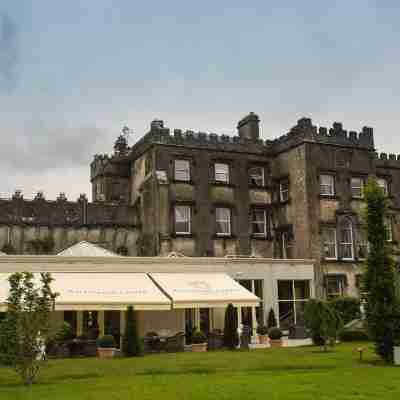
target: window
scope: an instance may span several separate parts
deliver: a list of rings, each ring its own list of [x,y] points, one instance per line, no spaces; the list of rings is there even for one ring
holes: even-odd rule
[[[388,188],[388,184],[387,180],[382,178],[378,178],[377,181],[378,186],[381,188],[385,196],[388,196],[389,194]]]
[[[292,258],[292,234],[288,232],[281,232],[280,243],[280,253],[281,258],[285,259],[289,259]]]
[[[254,236],[261,237],[266,237],[267,235],[267,215],[266,210],[258,210],[256,209],[252,211],[252,232]]]
[[[284,202],[288,201],[289,197],[289,182],[286,178],[285,180],[281,181],[279,185],[279,196],[280,202]]]
[[[393,241],[392,222],[391,218],[390,217],[386,217],[384,220],[385,234],[385,239],[387,242],[391,242]]]
[[[178,234],[190,234],[191,232],[191,207],[189,206],[176,206],[175,209],[175,233]]]
[[[258,325],[265,325],[264,318],[264,308],[263,303],[264,299],[263,290],[263,279],[253,279],[251,280],[238,280],[238,283],[254,294],[261,299],[260,303],[256,308],[256,320]],[[254,329],[253,316],[251,311],[251,307],[242,307],[242,323],[247,325]]]
[[[249,184],[253,186],[262,187],[265,185],[264,174],[264,168],[262,167],[254,166],[256,167],[251,167],[249,170]]]
[[[334,183],[334,176],[330,175],[321,175],[320,178],[320,194],[323,196],[334,196],[335,192]]]
[[[365,229],[365,228],[362,227],[358,229],[358,238],[357,251],[357,255],[358,259],[362,260],[367,258],[369,251],[369,245],[367,237],[367,233]]]
[[[229,166],[228,164],[216,163],[214,164],[215,172],[215,180],[216,182],[229,183]]]
[[[355,177],[351,178],[351,189],[352,197],[355,198],[363,198],[364,192],[364,180],[361,178],[353,178]]]
[[[216,208],[216,234],[219,236],[230,236],[231,234],[231,209],[227,208]]]
[[[190,162],[187,160],[175,160],[174,163],[174,179],[178,181],[190,181]]]
[[[353,237],[352,224],[350,219],[346,218],[342,222],[340,226],[340,257],[345,260],[354,260],[353,247]]]
[[[297,324],[301,325],[304,324],[304,314],[305,306],[310,297],[310,283],[306,280],[278,280],[278,296],[279,324],[282,329],[288,329],[292,326]]]
[[[326,275],[325,277],[325,281],[326,291],[327,297],[335,297],[342,296],[345,294],[346,282],[346,277],[343,275],[335,275],[331,274],[333,275]]]
[[[331,259],[337,259],[337,249],[336,232],[336,228],[332,227],[333,228],[323,228],[322,233],[323,250],[324,258],[328,260]]]

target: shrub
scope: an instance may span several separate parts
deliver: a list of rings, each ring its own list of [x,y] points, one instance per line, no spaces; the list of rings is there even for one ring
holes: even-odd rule
[[[277,325],[277,321],[275,315],[274,310],[271,308],[268,315],[268,326],[269,328],[276,327]]]
[[[64,321],[56,335],[55,339],[59,342],[63,342],[67,340],[73,339],[74,336],[70,325],[69,323]]]
[[[360,304],[360,300],[356,298],[352,297],[338,297],[331,300],[330,303],[341,318],[344,324],[346,324],[356,319],[360,319],[361,317]]]
[[[205,343],[207,340],[206,336],[202,331],[198,330],[196,330],[192,335],[192,343],[194,344],[198,344]]]
[[[339,334],[339,339],[344,342],[361,341],[368,341],[369,339],[368,335],[366,332],[359,330],[352,330],[344,329],[346,330],[342,330]]]
[[[143,347],[142,342],[138,334],[136,320],[135,315],[133,307],[129,306],[126,315],[126,328],[125,333],[123,339],[123,352],[127,357],[138,356],[143,355]]]
[[[257,328],[257,333],[260,335],[266,335],[268,334],[268,330],[267,326],[263,325],[259,325]]]
[[[236,311],[233,305],[229,304],[226,310],[225,314],[224,337],[224,346],[230,349],[235,349],[238,345],[239,341],[237,329],[238,328],[238,324]]]
[[[269,329],[268,334],[270,339],[273,340],[279,340],[281,339],[283,334],[282,333],[281,329],[277,327],[273,327]]]
[[[97,346],[101,348],[115,348],[116,346],[115,340],[113,336],[111,335],[105,335],[103,336],[97,340]]]

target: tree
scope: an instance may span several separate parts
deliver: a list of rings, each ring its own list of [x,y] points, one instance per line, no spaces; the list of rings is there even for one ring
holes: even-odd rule
[[[225,314],[224,335],[223,339],[224,343],[224,346],[230,349],[235,349],[238,345],[239,341],[237,329],[238,328],[238,324],[236,311],[233,305],[229,304],[226,310]]]
[[[356,319],[361,319],[360,302],[358,298],[347,296],[339,296],[329,301],[333,307],[340,316],[344,325]]]
[[[387,362],[393,362],[393,348],[397,339],[399,338],[400,322],[399,303],[396,292],[396,282],[395,265],[390,255],[386,240],[386,231],[384,221],[387,208],[385,196],[382,190],[378,185],[375,178],[370,178],[365,190],[365,197],[367,205],[366,210],[366,217],[367,233],[370,249],[367,260],[366,270],[363,281],[364,285],[364,289],[367,294],[365,308],[368,331],[371,338],[375,343],[375,352]]]
[[[139,356],[143,354],[143,347],[140,338],[138,334],[136,320],[134,311],[132,306],[129,306],[126,313],[126,327],[124,336],[123,341],[123,353],[128,357]]]
[[[271,308],[268,315],[268,328],[276,327],[277,326],[277,322],[273,308]]]
[[[53,293],[50,286],[52,279],[49,273],[40,273],[40,281],[37,285],[31,272],[13,273],[8,279],[10,286],[7,302],[7,314],[1,325],[0,348],[3,352],[2,361],[14,367],[21,377],[24,384],[29,385],[33,383],[43,363],[43,351],[45,343],[51,339],[54,334],[50,320],[50,314],[53,309],[57,294]]]
[[[342,326],[342,322],[339,315],[329,302],[324,300],[310,299],[307,303],[305,308],[304,317],[306,326],[311,332],[315,344],[321,344],[326,352],[327,350],[327,346],[329,342],[333,344],[336,339],[338,333]]]

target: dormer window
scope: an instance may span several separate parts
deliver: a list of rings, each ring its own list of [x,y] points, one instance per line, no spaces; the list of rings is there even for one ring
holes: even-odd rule
[[[177,181],[182,181],[186,182],[190,181],[191,177],[190,176],[190,162],[187,160],[178,159],[174,161],[174,179]]]
[[[229,165],[224,163],[216,163],[214,164],[215,174],[215,182],[224,183],[228,184],[230,180],[229,167]]]
[[[253,186],[262,187],[265,185],[264,172],[264,167],[254,166],[249,169],[249,182],[250,186]]]

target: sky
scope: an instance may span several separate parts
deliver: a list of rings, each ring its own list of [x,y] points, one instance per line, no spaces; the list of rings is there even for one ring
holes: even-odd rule
[[[76,200],[81,192],[90,195],[89,165],[95,153],[110,153],[115,140],[125,125],[131,129],[130,145],[146,133],[152,119],[163,119],[166,127],[234,135],[238,121],[251,110],[260,116],[262,138],[271,139],[286,133],[302,117],[312,118],[315,125],[330,126],[335,121],[342,122],[345,129],[360,131],[364,125],[373,127],[378,151],[400,153],[400,138],[398,132],[400,100],[400,4],[398,0],[240,1],[232,0],[203,1],[70,0],[66,1],[1,0],[0,5],[0,197],[9,197],[17,189],[22,190],[25,198],[31,198],[41,189],[48,199],[55,199],[60,192],[65,192],[70,200]]]

